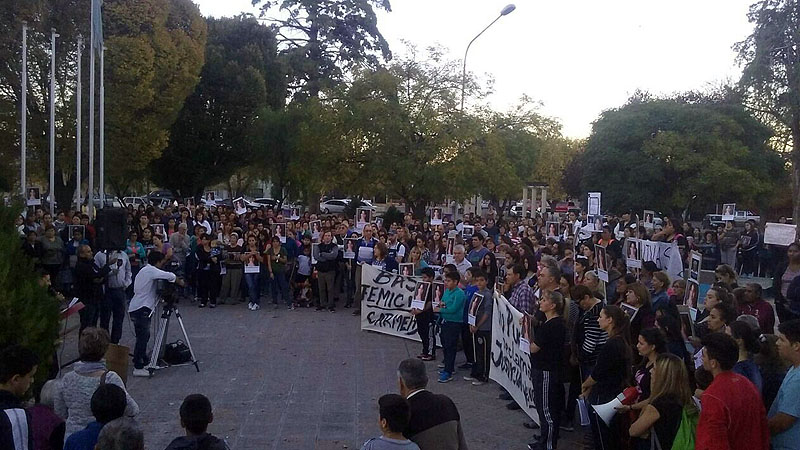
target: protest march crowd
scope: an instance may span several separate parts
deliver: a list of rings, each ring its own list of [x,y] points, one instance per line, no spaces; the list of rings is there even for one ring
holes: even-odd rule
[[[800,449],[800,244],[781,247],[764,245],[762,229],[752,220],[739,230],[732,221],[718,228],[697,229],[677,217],[666,217],[660,225],[631,213],[592,217],[578,211],[527,218],[468,214],[456,221],[435,207],[424,221],[406,214],[401,223],[385,223],[365,208],[352,221],[339,215],[320,216],[268,208],[237,210],[211,204],[129,208],[126,250],[101,253],[94,245],[97,233],[89,216],[66,210],[55,217],[39,209],[18,221],[21,244],[55,297],[80,299],[80,359],[73,371],[42,386],[36,405],[22,410],[22,397],[28,390],[39,361],[22,346],[3,349],[0,362],[0,448],[143,449],[143,434],[132,419],[139,411],[117,374],[106,369],[103,358],[107,346],[120,340],[125,314],[130,314],[136,336],[133,376],[149,376],[146,366],[151,312],[156,308],[155,279],[180,283],[182,294],[212,315],[217,305],[246,303],[253,313],[267,306],[333,312],[346,307],[359,317],[364,306],[362,275],[365,265],[419,280],[410,309],[421,343],[420,355],[398,365],[400,395],[388,394],[379,399],[381,437],[365,442],[364,449],[467,449],[457,407],[448,397],[428,392],[426,363],[439,364],[438,383],[465,381],[476,386],[490,382],[492,316],[497,297],[503,296],[522,316],[520,341],[530,358],[530,375],[538,418],[523,425],[534,430],[528,449],[556,449],[561,431],[583,427],[587,449]],[[200,394],[186,397],[178,412],[187,435],[176,439],[168,448],[225,448],[224,442],[205,432],[213,417],[210,401]],[[654,242],[678,247],[669,271],[664,260],[649,261],[641,249]],[[738,283],[743,275],[772,277],[773,307],[760,283]],[[701,299],[700,271],[711,270],[715,277]],[[522,408],[505,389],[498,394],[510,410]],[[616,400],[611,415],[604,406]],[[462,350],[465,363],[455,366]]]

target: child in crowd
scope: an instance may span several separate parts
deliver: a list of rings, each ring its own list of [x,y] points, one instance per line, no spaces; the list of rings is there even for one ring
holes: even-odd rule
[[[471,332],[467,321],[471,302],[473,294],[479,290],[475,283],[474,276],[480,269],[476,267],[470,267],[465,272],[459,285],[465,292],[465,297],[461,335],[463,351],[466,358],[466,363],[458,367],[461,369],[472,369],[475,363],[475,351],[474,347],[473,336]]]
[[[465,299],[464,291],[458,287],[460,276],[457,271],[446,271],[444,278],[445,291],[443,295],[439,311],[441,318],[440,338],[444,354],[443,369],[440,373],[439,382],[445,383],[453,380],[454,366],[458,340],[463,322],[463,315]]]
[[[295,307],[307,307],[311,305],[311,284],[312,264],[311,255],[312,249],[311,245],[304,245],[302,248],[302,254],[298,255],[297,262],[297,272],[294,281],[295,287],[294,289]]]
[[[127,398],[125,390],[116,385],[108,383],[101,383],[92,395],[90,406],[95,421],[89,423],[85,428],[70,435],[67,439],[64,445],[64,450],[93,450],[97,443],[100,432],[105,425],[113,420],[123,417],[127,404]]]
[[[200,394],[191,394],[185,398],[180,408],[180,417],[181,425],[185,430],[187,436],[182,436],[175,439],[167,446],[166,450],[183,450],[192,449],[215,450],[228,450],[229,448],[224,441],[208,433],[207,432],[208,425],[213,422],[212,406],[208,398]]]
[[[4,449],[27,448],[33,448],[32,424],[29,414],[23,409],[22,400],[30,387],[39,364],[38,357],[28,349],[17,346],[12,346],[0,351],[0,448]]]
[[[472,296],[469,309],[475,317],[475,324],[468,327],[472,335],[475,354],[475,363],[472,368],[470,375],[463,378],[467,381],[472,381],[472,385],[478,386],[488,382],[489,364],[491,349],[491,336],[493,305],[493,293],[488,287],[487,274],[481,270],[477,270],[472,276],[478,291]],[[478,296],[483,296],[479,301]]]
[[[425,301],[425,305],[423,310],[412,310],[412,314],[416,317],[417,329],[422,342],[422,353],[416,357],[424,361],[430,361],[435,359],[436,338],[435,327],[435,320],[432,305],[433,291],[433,287],[432,283],[436,274],[433,269],[429,267],[421,268],[421,274],[423,282],[429,283]]]
[[[419,450],[418,445],[403,436],[403,432],[409,424],[410,418],[410,407],[406,399],[399,395],[395,394],[386,394],[379,398],[379,424],[382,435],[379,437],[370,439],[363,444],[360,450]]]

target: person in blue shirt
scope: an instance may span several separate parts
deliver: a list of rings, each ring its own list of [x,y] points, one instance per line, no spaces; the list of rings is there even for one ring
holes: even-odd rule
[[[800,318],[781,323],[778,327],[778,338],[777,345],[780,356],[791,365],[781,385],[779,392],[768,413],[768,422],[771,439],[772,450],[783,450],[796,449],[800,438],[800,387]]]
[[[95,417],[95,421],[90,423],[82,430],[76,432],[69,436],[65,442],[64,446],[64,450],[93,450],[97,442],[100,432],[105,424],[123,416],[127,405],[127,399],[125,391],[115,384],[105,383],[102,381],[92,396],[90,405],[92,413]]]
[[[463,322],[464,306],[466,298],[463,290],[458,287],[460,276],[457,271],[449,271],[445,273],[444,282],[445,290],[440,303],[439,313],[442,320],[440,331],[440,338],[443,349],[444,357],[444,367],[440,374],[439,382],[445,383],[453,380],[454,366],[458,340],[460,335]]]
[[[462,280],[462,284],[465,295],[462,329],[461,336],[463,351],[467,361],[458,368],[467,370],[472,368],[475,363],[475,357],[474,344],[468,321],[469,310],[473,294],[479,290],[473,276],[480,270],[477,266],[473,266],[466,271]]]

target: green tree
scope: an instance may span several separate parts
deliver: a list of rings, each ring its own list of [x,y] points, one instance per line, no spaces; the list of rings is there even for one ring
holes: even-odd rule
[[[739,61],[745,65],[740,83],[745,95],[745,102],[763,121],[773,127],[781,138],[777,141],[788,150],[791,166],[791,174],[794,224],[800,222],[800,3],[796,0],[762,0],[752,5],[748,17],[750,22],[754,24],[753,33],[735,47],[739,53]]]
[[[204,61],[207,30],[206,23],[197,6],[189,0],[105,0],[103,17],[106,36],[106,137],[107,179],[117,194],[127,193],[132,183],[147,177],[150,162],[158,158],[168,143],[170,126],[174,123],[186,99],[196,86]]]
[[[688,102],[682,99],[655,100],[640,96],[632,98],[624,107],[604,112],[594,125],[584,153],[580,155],[580,166],[591,169],[582,171],[581,192],[598,191],[603,192],[603,207],[613,211],[650,209],[677,212],[696,194],[696,208],[713,208],[714,204],[727,200],[755,209],[771,196],[784,174],[782,160],[767,144],[772,132],[754,118],[739,104],[727,102]]]
[[[298,100],[319,97],[320,93],[337,85],[347,71],[357,66],[378,67],[380,60],[378,54],[387,60],[392,58],[388,45],[378,29],[375,8],[391,11],[389,0],[253,0],[253,5],[262,5],[262,16],[271,10],[278,9],[289,17],[285,19],[270,19],[276,29],[279,42],[288,66],[290,82],[289,86]]]
[[[250,163],[253,149],[246,136],[262,108],[275,109],[282,107],[285,99],[285,85],[282,68],[277,60],[277,45],[274,34],[269,28],[258,23],[255,19],[242,16],[234,18],[208,19],[208,41],[205,51],[205,61],[199,83],[184,104],[178,119],[171,128],[168,146],[159,159],[153,161],[151,165],[152,178],[158,185],[171,190],[181,198],[199,196],[204,188],[230,179],[233,174]]]
[[[22,201],[17,197],[11,206],[0,205],[0,252],[3,256],[0,260],[0,333],[0,348],[15,344],[27,347],[37,353],[42,363],[37,374],[37,380],[44,380],[55,350],[59,328],[59,302],[49,295],[46,287],[40,286],[40,277],[34,269],[33,261],[23,253],[19,234],[14,224],[15,220],[24,208]]]

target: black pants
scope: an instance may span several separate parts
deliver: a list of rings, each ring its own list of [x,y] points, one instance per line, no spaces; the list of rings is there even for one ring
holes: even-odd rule
[[[135,369],[144,369],[149,363],[147,356],[147,345],[150,337],[151,309],[143,307],[130,313],[130,317],[133,324],[136,341],[134,348],[134,352],[133,361]],[[157,348],[152,351],[158,351]]]
[[[84,304],[84,308],[79,311],[80,319],[80,328],[79,332],[83,333],[82,332],[85,328],[92,327],[96,327],[100,316],[100,310],[98,302],[90,302],[86,301]]]
[[[491,331],[482,331],[478,330],[473,336],[475,353],[476,358],[471,372],[471,376],[479,380],[484,382],[488,381],[491,355]]]
[[[211,271],[197,271],[198,293],[199,300],[202,305],[206,305],[210,300],[210,303],[216,305],[217,299],[221,284],[221,278],[219,274]]]
[[[430,315],[430,312],[417,315],[417,329],[422,342],[422,355],[429,355],[435,357],[436,341],[436,331],[435,322],[432,317],[426,317],[426,314]]]
[[[548,450],[556,448],[559,435],[559,429],[564,402],[564,389],[557,371],[546,371],[532,368],[531,373],[534,392],[534,402],[536,406],[539,417],[539,423],[541,432],[539,440],[544,446]]]
[[[461,339],[464,353],[469,364],[475,364],[475,358],[474,347],[473,343],[472,334],[467,323],[462,323],[461,330]]]

